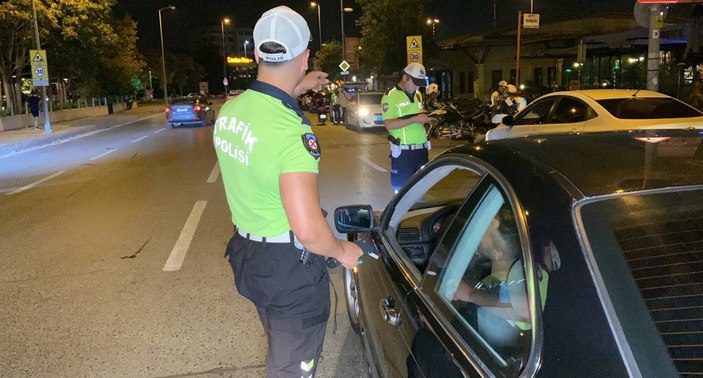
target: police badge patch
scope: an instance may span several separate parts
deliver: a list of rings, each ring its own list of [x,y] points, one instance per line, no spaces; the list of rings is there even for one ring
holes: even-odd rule
[[[383,112],[387,112],[389,108],[389,107],[388,103],[384,103],[383,102],[382,107]]]
[[[321,155],[320,147],[317,138],[314,134],[310,133],[305,134],[301,135],[303,144],[306,149],[315,159],[319,159]]]

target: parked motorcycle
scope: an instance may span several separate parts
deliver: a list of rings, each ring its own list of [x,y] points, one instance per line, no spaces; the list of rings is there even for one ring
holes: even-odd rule
[[[436,108],[429,115],[433,118],[428,131],[428,135],[438,139],[445,139],[454,140],[467,139],[473,141],[477,135],[484,133],[491,127],[490,120],[490,107],[485,105],[481,105],[471,110],[461,110],[454,102],[446,101],[434,103]]]

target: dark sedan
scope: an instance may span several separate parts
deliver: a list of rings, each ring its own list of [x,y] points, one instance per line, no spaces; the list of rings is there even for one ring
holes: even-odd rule
[[[703,371],[703,134],[693,131],[664,130],[643,132],[618,132],[517,138],[460,147],[446,152],[423,167],[379,214],[367,205],[342,206],[334,212],[337,230],[371,242],[380,259],[365,258],[353,271],[345,271],[345,292],[352,326],[361,333],[372,376],[390,377],[527,376],[655,377],[700,376]]]
[[[195,125],[204,126],[214,122],[215,116],[214,110],[211,107],[212,103],[202,96],[198,95],[197,96],[181,97],[177,97],[172,99],[169,105],[165,110],[166,114],[167,126],[170,128],[183,125]]]

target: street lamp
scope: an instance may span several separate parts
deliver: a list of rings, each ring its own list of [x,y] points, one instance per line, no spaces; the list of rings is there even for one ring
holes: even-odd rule
[[[343,0],[340,0],[340,4],[341,26],[341,36],[342,56],[342,60],[346,60],[346,48],[344,22],[344,13],[347,12],[351,12],[354,10],[351,8],[345,8],[344,5]]]
[[[432,35],[433,39],[435,38],[436,24],[440,23],[439,19],[435,18],[429,18],[425,21],[427,25],[431,25],[432,29]]]
[[[322,42],[321,23],[321,13],[320,4],[316,2],[311,2],[310,5],[316,7],[317,7],[318,25],[319,37],[319,41],[320,51],[322,48]]]
[[[222,45],[223,67],[223,81],[225,92],[226,95],[228,92],[227,74],[226,67],[226,57],[227,59],[225,41],[224,26],[225,24],[229,25],[230,21],[230,19],[229,18],[225,18],[221,21],[222,41]]]
[[[158,9],[159,21],[160,35],[161,47],[162,69],[163,92],[164,102],[168,104],[167,95],[167,87],[166,70],[165,63],[164,44],[163,39],[162,16],[162,10],[174,10],[177,8],[173,5],[169,5],[169,6]]]
[[[247,41],[246,39],[244,42],[244,57],[247,58],[247,46],[249,43],[248,39]]]

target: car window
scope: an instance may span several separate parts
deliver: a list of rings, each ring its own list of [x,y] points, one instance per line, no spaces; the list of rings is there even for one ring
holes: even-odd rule
[[[703,113],[673,98],[658,98],[635,97],[631,98],[607,99],[596,101],[615,117],[622,119],[652,119],[671,118],[702,117]]]
[[[549,123],[571,123],[582,122],[586,120],[589,107],[584,103],[578,100],[568,97],[561,97],[549,119]]]
[[[387,228],[387,234],[392,241],[397,242],[407,258],[420,272],[424,271],[428,261],[445,227],[452,219],[456,211],[480,180],[480,174],[460,165],[441,165],[429,170],[423,177],[401,196],[393,208],[394,210],[390,216]]]
[[[501,371],[514,375],[528,360],[531,348],[532,327],[527,290],[524,261],[516,219],[511,205],[502,191],[490,180],[485,180],[476,190],[459,213],[447,236],[450,242],[442,241],[442,246],[432,258],[422,285],[423,289],[441,310],[455,330],[494,373]],[[452,236],[454,230],[459,230]]]
[[[543,124],[547,123],[547,117],[556,97],[549,97],[538,101],[517,116],[514,121],[513,125],[524,125]]]

